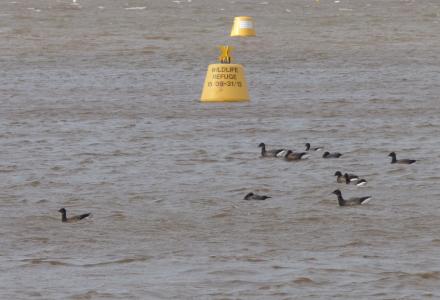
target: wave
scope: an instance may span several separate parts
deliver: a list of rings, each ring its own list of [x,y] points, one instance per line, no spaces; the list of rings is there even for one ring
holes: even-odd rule
[[[27,267],[29,266],[40,265],[60,266],[79,267],[87,267],[85,268],[104,266],[116,264],[126,264],[136,262],[143,262],[152,258],[149,256],[138,256],[134,257],[131,257],[119,259],[111,261],[99,262],[98,263],[80,264],[67,263],[62,261],[57,260],[53,260],[44,258],[28,259],[21,260],[21,261],[27,263],[23,266]]]

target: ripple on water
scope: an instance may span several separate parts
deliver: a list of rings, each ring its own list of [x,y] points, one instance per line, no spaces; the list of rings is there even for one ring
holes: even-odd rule
[[[299,277],[295,279],[294,278],[293,283],[303,285],[308,285],[315,284],[315,283],[311,278],[305,277]]]
[[[115,260],[93,263],[84,264],[70,263],[63,261],[44,258],[40,258],[26,259],[20,260],[25,263],[22,267],[29,267],[42,265],[55,266],[83,267],[88,268],[99,267],[113,265],[126,264],[140,262],[144,262],[149,260],[152,258],[149,256],[137,256],[133,257],[128,257]]]

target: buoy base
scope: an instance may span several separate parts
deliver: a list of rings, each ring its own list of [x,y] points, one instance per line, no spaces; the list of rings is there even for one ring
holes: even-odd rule
[[[201,102],[234,102],[247,101],[249,100],[248,87],[245,78],[244,69],[242,65],[238,64],[209,64],[201,97]]]

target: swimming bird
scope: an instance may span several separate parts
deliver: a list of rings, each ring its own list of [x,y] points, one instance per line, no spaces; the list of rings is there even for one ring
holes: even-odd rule
[[[286,149],[278,149],[270,150],[266,150],[266,146],[265,143],[261,143],[257,146],[262,148],[261,151],[261,156],[264,157],[277,157],[277,154]]]
[[[309,150],[314,151],[319,151],[323,149],[322,147],[317,147],[311,148],[311,147],[310,143],[306,143],[305,145],[306,147],[305,151],[311,151]]]
[[[334,175],[335,176],[337,176],[337,182],[340,183],[347,183],[346,180],[347,180],[345,175],[347,175],[349,180],[350,181],[354,181],[358,179],[360,177],[354,174],[346,173],[343,175],[340,171],[336,171]]]
[[[388,156],[389,156],[393,159],[391,161],[392,164],[396,163],[401,164],[411,164],[416,162],[416,160],[408,159],[396,159],[396,154],[395,152],[391,152]]]
[[[321,157],[326,158],[340,158],[338,157],[342,156],[342,154],[338,152],[331,153],[329,152],[324,152],[323,156]]]
[[[367,181],[364,179],[360,179],[354,184],[357,186],[363,186],[367,184]]]
[[[287,161],[292,161],[301,160],[304,155],[306,155],[306,152],[293,152],[292,150],[288,150],[284,158]]]
[[[338,196],[338,202],[339,206],[348,206],[365,204],[372,198],[371,196],[361,197],[356,197],[345,200],[342,196],[342,194],[340,190],[338,189],[332,192],[332,193]]]
[[[74,216],[67,218],[66,210],[65,208],[61,208],[58,212],[60,212],[62,215],[62,222],[66,222],[68,223],[78,221],[87,217],[91,215],[91,213],[87,213],[75,216]]]
[[[280,157],[282,158],[286,155],[288,151],[287,149],[284,149],[282,150],[276,154],[276,157]]]
[[[254,194],[253,192],[249,192],[244,198],[243,200],[265,200],[272,197],[270,197],[270,196]]]
[[[346,184],[350,184],[351,182],[356,181],[355,184],[357,186],[362,186],[366,185],[367,181],[365,179],[361,179],[358,177],[352,177],[349,175],[353,175],[355,174],[350,174],[346,173],[344,174],[345,182]]]
[[[343,175],[351,181],[355,181],[359,179],[359,176],[356,175],[351,173],[346,173]]]
[[[346,182],[345,176],[339,171],[336,171],[334,175],[335,176],[337,176],[337,180],[336,178],[337,183],[342,183]]]

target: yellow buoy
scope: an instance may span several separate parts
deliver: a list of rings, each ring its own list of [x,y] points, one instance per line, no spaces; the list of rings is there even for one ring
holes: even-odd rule
[[[229,54],[233,47],[225,46],[221,46],[220,64],[209,64],[201,97],[201,102],[232,102],[247,101],[249,100],[248,89],[245,77],[243,65],[237,64],[231,64],[232,58]]]
[[[240,16],[234,18],[234,21],[230,36],[233,37],[238,36],[247,37],[252,36],[256,36],[256,33],[254,27],[254,23],[252,19],[252,17],[246,16]]]

